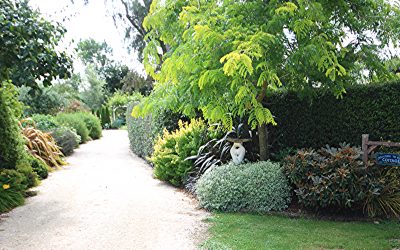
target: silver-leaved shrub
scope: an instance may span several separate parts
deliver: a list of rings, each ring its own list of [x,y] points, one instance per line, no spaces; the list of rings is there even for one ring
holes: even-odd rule
[[[229,164],[217,167],[206,173],[200,178],[196,185],[196,192],[201,206],[210,210],[233,211],[265,212],[274,210],[277,211],[285,209],[290,201],[290,188],[287,180],[282,171],[281,165],[268,161],[266,162],[260,162],[237,165]]]

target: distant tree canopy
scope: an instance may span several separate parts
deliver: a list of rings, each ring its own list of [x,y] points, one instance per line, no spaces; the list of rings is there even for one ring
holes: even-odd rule
[[[31,8],[28,4],[28,0],[0,0],[0,80],[12,80],[13,84],[18,86],[25,85],[36,87],[36,80],[42,80],[45,86],[50,85],[52,80],[58,77],[63,78],[69,78],[72,67],[71,58],[64,52],[59,52],[56,47],[66,31],[59,23],[50,22],[41,17],[39,12]]]
[[[137,116],[162,107],[166,107],[190,116],[195,115],[197,110],[201,110],[205,118],[212,122],[222,122],[227,129],[231,129],[234,118],[246,119],[253,128],[258,126],[260,135],[266,123],[276,123],[268,107],[262,106],[270,93],[286,89],[310,93],[316,88],[323,88],[338,96],[345,92],[345,88],[364,76],[367,82],[377,79],[389,79],[395,76],[385,65],[385,59],[381,56],[383,48],[390,43],[397,45],[400,37],[400,14],[399,9],[383,0],[373,0],[333,1],[325,0],[309,1],[299,0],[295,1],[265,0],[242,1],[228,0],[219,1],[193,0],[153,0],[149,14],[142,22],[147,31],[147,45],[144,51],[144,63],[147,72],[158,81],[152,94],[133,110],[133,114]],[[160,41],[170,47],[168,53],[160,55],[161,46]]]
[[[122,65],[112,59],[113,51],[111,47],[105,42],[98,42],[91,38],[90,39],[82,40],[78,43],[76,50],[79,58],[86,66],[92,65],[96,71],[106,82],[106,87],[109,92],[113,93],[118,89],[122,88],[121,80],[127,75],[129,69],[126,65]]]

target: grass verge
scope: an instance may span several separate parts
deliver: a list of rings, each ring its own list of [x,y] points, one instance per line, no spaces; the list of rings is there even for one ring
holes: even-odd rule
[[[237,249],[243,250],[250,249],[280,249],[284,250],[297,249],[369,249],[373,250],[386,249],[400,249],[400,223],[395,221],[387,221],[376,224],[369,222],[342,222],[300,218],[290,218],[282,216],[268,215],[260,215],[229,213],[217,213],[210,219],[211,225],[210,232],[211,236],[202,246],[203,249]]]

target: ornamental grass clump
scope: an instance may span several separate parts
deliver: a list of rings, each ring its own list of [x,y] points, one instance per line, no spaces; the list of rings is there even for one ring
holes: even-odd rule
[[[190,123],[179,121],[179,129],[172,132],[170,132],[165,129],[162,137],[159,137],[154,147],[154,152],[149,161],[154,164],[154,174],[156,178],[170,183],[175,186],[182,186],[193,167],[192,161],[187,161],[186,158],[197,153],[200,146],[208,140],[207,127],[205,123],[201,120],[192,119]]]
[[[279,164],[268,161],[264,162],[250,163],[237,165],[231,164],[216,167],[205,173],[199,180],[196,185],[196,193],[202,207],[210,210],[234,212],[235,211],[258,212],[278,211],[286,209],[290,201],[290,188]]]

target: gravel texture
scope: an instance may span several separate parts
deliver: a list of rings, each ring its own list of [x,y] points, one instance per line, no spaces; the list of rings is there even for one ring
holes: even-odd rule
[[[53,173],[37,189],[38,195],[27,200],[25,205],[17,208],[7,214],[0,215],[0,249],[103,249],[195,249],[206,236],[207,226],[204,221],[209,215],[202,210],[197,209],[197,203],[183,192],[153,178],[151,169],[143,160],[132,154],[129,150],[127,132],[121,130],[103,131],[103,138],[80,146],[72,156],[66,159],[70,164],[63,169]]]

